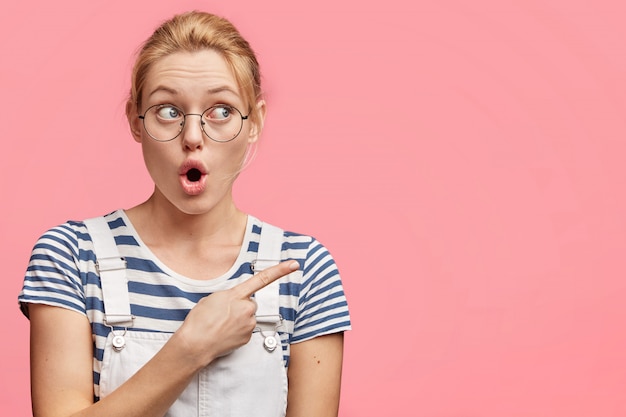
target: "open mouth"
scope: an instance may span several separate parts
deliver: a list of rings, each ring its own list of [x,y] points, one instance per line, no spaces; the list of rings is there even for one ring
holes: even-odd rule
[[[201,171],[197,168],[193,168],[188,171],[187,171],[186,175],[187,179],[191,182],[197,182],[201,179],[202,175]]]
[[[206,187],[208,173],[200,162],[191,159],[186,161],[181,166],[179,170],[179,180],[183,190],[187,194],[192,196],[201,194]]]

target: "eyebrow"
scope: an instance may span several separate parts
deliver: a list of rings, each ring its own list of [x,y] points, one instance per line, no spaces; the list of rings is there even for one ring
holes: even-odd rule
[[[162,86],[157,86],[153,91],[152,90],[148,96],[148,98],[152,97],[155,93],[162,91],[169,93],[173,95],[177,95],[178,93],[178,91],[174,89],[168,87]]]
[[[223,92],[229,92],[233,94],[234,95],[239,96],[237,92],[228,86],[220,86],[206,91],[210,94],[215,94]]]

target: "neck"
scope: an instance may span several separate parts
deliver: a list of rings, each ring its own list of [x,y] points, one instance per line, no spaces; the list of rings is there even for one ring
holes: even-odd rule
[[[157,242],[161,241],[176,242],[190,241],[210,243],[219,243],[240,241],[245,230],[247,216],[235,206],[232,197],[224,199],[209,211],[198,214],[191,214],[183,212],[166,200],[157,189],[147,201],[131,209],[126,212],[134,226],[145,241]]]

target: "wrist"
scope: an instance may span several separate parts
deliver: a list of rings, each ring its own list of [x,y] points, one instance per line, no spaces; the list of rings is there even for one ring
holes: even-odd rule
[[[170,342],[176,355],[179,356],[180,363],[196,372],[207,366],[209,364],[217,357],[211,350],[196,341],[193,335],[189,334],[187,329],[184,325],[172,335]]]

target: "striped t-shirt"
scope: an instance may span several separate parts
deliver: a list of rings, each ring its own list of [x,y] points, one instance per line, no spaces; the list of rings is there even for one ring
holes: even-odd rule
[[[192,307],[202,298],[216,291],[228,289],[252,276],[251,264],[256,258],[262,222],[249,215],[243,243],[237,259],[229,271],[219,277],[208,280],[191,279],[174,272],[161,262],[141,240],[122,209],[106,216],[120,253],[127,261],[126,273],[132,314],[135,318],[131,331],[176,332]],[[23,288],[18,298],[23,312],[28,316],[28,303],[39,303],[71,309],[87,316],[91,322],[94,341],[94,382],[95,396],[99,399],[99,380],[106,338],[111,329],[103,323],[104,311],[100,279],[95,266],[96,258],[91,238],[83,222],[70,221],[51,229],[38,240],[33,250],[25,277]],[[286,367],[289,363],[289,345],[323,335],[350,329],[350,319],[344,292],[335,262],[325,247],[312,237],[285,231],[282,248],[282,260],[293,259],[299,261],[301,273],[293,273],[279,280],[279,294],[280,312],[284,321],[279,330]]]

